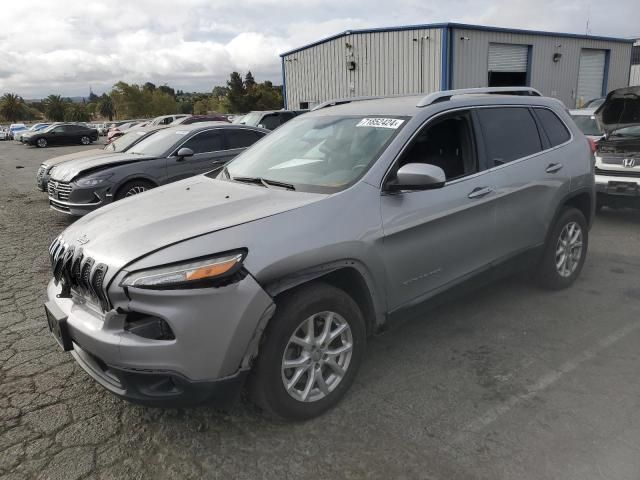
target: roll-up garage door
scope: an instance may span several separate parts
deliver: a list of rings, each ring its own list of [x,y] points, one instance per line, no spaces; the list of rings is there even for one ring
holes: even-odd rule
[[[528,62],[528,45],[505,44],[499,43],[489,43],[489,61],[488,70],[491,72],[527,72]]]
[[[578,83],[576,99],[577,106],[581,106],[590,100],[601,97],[604,81],[606,54],[606,50],[588,49],[582,49],[580,56]]]

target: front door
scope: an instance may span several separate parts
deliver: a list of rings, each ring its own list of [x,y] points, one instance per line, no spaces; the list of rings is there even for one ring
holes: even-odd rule
[[[176,153],[169,158],[167,164],[168,182],[171,182],[203,173],[215,169],[220,162],[220,157],[224,157],[224,135],[220,129],[212,129],[197,133],[176,149]],[[195,154],[189,157],[177,157],[177,151],[181,148],[190,148]]]
[[[494,174],[482,168],[477,151],[474,123],[469,112],[464,111],[446,115],[432,122],[420,131],[392,171],[406,163],[427,163],[442,167],[448,180],[442,188],[423,191],[407,191],[396,194],[384,193],[381,198],[381,210],[384,233],[382,253],[386,267],[388,304],[391,310],[419,301],[489,266],[496,255],[493,238],[495,233],[496,209],[496,180]]]

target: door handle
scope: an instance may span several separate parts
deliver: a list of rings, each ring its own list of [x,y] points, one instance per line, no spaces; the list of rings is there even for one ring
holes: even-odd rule
[[[481,198],[493,192],[494,191],[492,188],[488,187],[477,187],[468,194],[468,198],[473,199],[477,198]]]
[[[559,171],[563,168],[563,165],[559,163],[552,163],[547,166],[546,171],[548,173],[555,173]]]

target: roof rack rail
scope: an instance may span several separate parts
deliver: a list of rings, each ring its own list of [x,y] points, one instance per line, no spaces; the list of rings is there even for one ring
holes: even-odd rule
[[[319,104],[310,110],[313,111],[329,107],[361,101],[385,98],[381,96],[362,96],[360,97],[348,97],[329,100]]]
[[[431,93],[422,98],[416,105],[418,107],[425,107],[440,102],[450,100],[452,96],[461,95],[484,94],[513,95],[530,96],[543,96],[537,89],[530,87],[483,87],[481,88],[473,88],[453,90],[448,90]]]

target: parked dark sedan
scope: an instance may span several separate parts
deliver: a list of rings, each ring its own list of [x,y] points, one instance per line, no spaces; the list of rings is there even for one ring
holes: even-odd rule
[[[34,145],[41,148],[47,147],[48,145],[77,144],[88,145],[93,142],[98,140],[98,134],[97,130],[80,124],[65,123],[61,124],[55,124],[24,139],[24,143],[30,145]]]
[[[260,128],[214,122],[167,128],[159,131],[141,141],[123,153],[66,162],[53,168],[48,186],[49,203],[52,209],[75,216],[81,216],[104,205],[120,199],[141,193],[152,188],[219,168],[269,132]]]
[[[37,172],[36,177],[37,188],[42,191],[47,191],[47,187],[51,171],[54,167],[66,162],[77,160],[82,160],[119,153],[126,151],[133,146],[156,131],[165,128],[165,126],[156,126],[154,127],[145,127],[131,131],[113,141],[102,148],[86,150],[48,159],[41,164]]]

